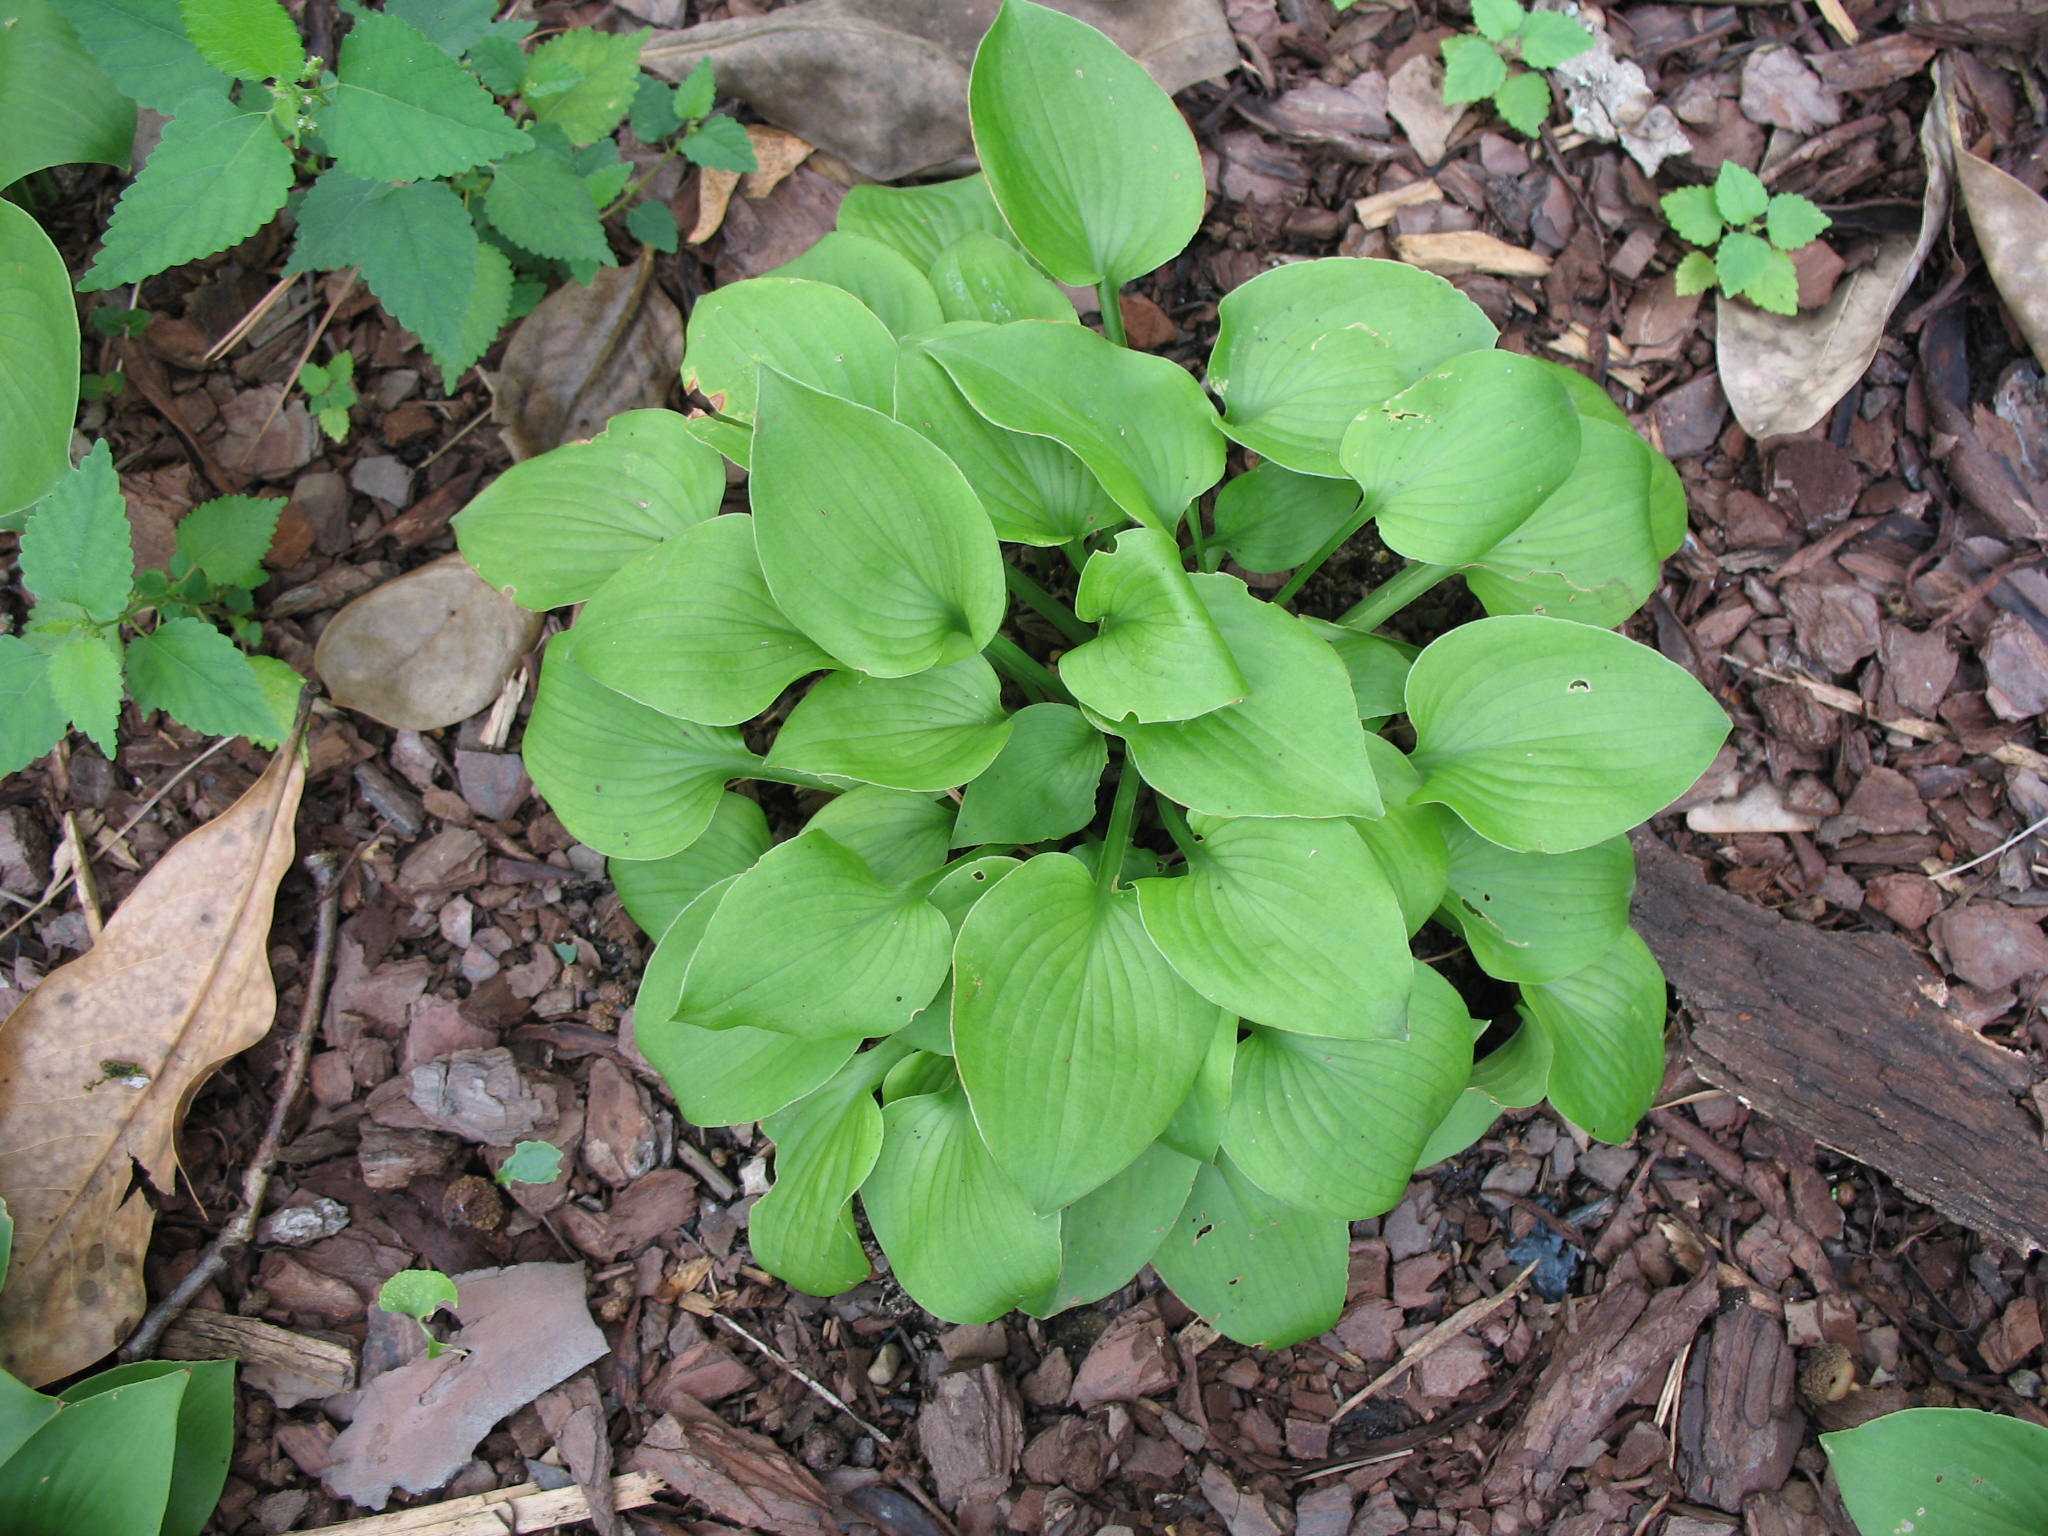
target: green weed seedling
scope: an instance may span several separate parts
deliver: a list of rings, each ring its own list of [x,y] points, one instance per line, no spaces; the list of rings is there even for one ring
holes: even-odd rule
[[[1469,1146],[1506,1106],[1550,1102],[1598,1137],[1626,1139],[1662,1078],[1665,984],[1627,915],[1634,868],[1626,831],[1690,787],[1728,731],[1724,712],[1684,670],[1613,630],[1647,601],[1687,522],[1678,478],[1598,389],[1571,371],[1497,349],[1494,325],[1447,281],[1394,262],[1337,258],[1278,266],[1226,296],[1205,379],[1119,344],[1119,288],[1177,257],[1203,219],[1197,145],[1172,102],[1103,35],[1054,10],[1008,0],[974,59],[969,106],[983,173],[926,188],[853,188],[832,233],[786,268],[706,294],[691,314],[683,376],[716,413],[637,412],[506,472],[456,517],[459,545],[482,576],[533,610],[582,605],[548,648],[522,754],[548,804],[577,838],[606,854],[627,911],[657,942],[635,1003],[636,1041],[697,1124],[760,1122],[776,1146],[776,1181],[749,1219],[755,1258],[801,1290],[831,1295],[870,1274],[853,1200],[910,1295],[948,1320],[1053,1312],[1111,1294],[1146,1264],[1232,1338],[1274,1345],[1327,1330],[1344,1300],[1350,1222],[1394,1207],[1416,1168]],[[1483,1022],[1414,943],[1432,921],[1521,997],[1520,1029],[1473,1065]],[[1335,621],[1297,611],[1319,566],[1398,567]],[[1424,624],[1411,604],[1457,578],[1456,624]],[[1083,326],[1060,284],[1096,289],[1109,337]],[[727,460],[747,468],[750,511],[726,514]],[[1291,575],[1269,602],[1221,565]],[[1225,479],[1233,442],[1257,465]]]
[[[462,1354],[468,1352],[438,1339],[428,1326],[429,1319],[443,1307],[453,1308],[459,1301],[459,1292],[453,1280],[443,1272],[431,1269],[400,1271],[389,1278],[380,1289],[377,1304],[383,1311],[414,1318],[426,1341],[426,1357],[431,1360],[447,1354]]]
[[[1445,39],[1441,45],[1444,68],[1444,101],[1453,105],[1490,99],[1503,119],[1524,136],[1537,137],[1549,115],[1552,101],[1547,71],[1593,47],[1593,35],[1581,22],[1560,12],[1525,9],[1517,0],[1473,0],[1472,11],[1477,34],[1462,34]],[[1510,60],[1519,61],[1527,69],[1513,69]]]
[[[603,219],[634,202],[640,187],[615,138],[628,116],[641,139],[700,164],[750,171],[756,163],[743,128],[714,114],[709,69],[672,88],[639,71],[643,32],[565,31],[527,49],[534,22],[495,18],[496,0],[394,0],[381,11],[345,6],[351,24],[333,68],[311,57],[279,0],[191,0],[174,10],[94,0],[52,1],[118,90],[170,118],[160,143],[117,204],[98,256],[78,286],[88,291],[119,287],[234,245],[264,227],[291,201],[298,231],[287,271],[356,269],[390,315],[419,338],[440,368],[445,388],[563,273],[582,281],[613,261]],[[635,237],[674,249],[674,218],[645,205],[627,214]]]
[[[1663,196],[1660,204],[1674,232],[1699,249],[1686,253],[1675,272],[1676,292],[1686,296],[1718,287],[1725,295],[1745,297],[1764,310],[1788,316],[1797,314],[1798,278],[1790,253],[1812,243],[1832,221],[1805,197],[1791,193],[1771,194],[1757,175],[1732,161],[1723,162],[1714,185],[1683,188]]]
[[[354,382],[355,361],[351,352],[343,348],[325,366],[308,362],[299,369],[298,385],[306,393],[308,410],[312,410],[328,439],[338,443],[346,439],[349,431],[349,410],[359,401]]]
[[[543,1185],[552,1183],[559,1177],[564,1155],[561,1149],[546,1141],[519,1141],[497,1171],[496,1180],[501,1186],[509,1188],[514,1184]]]
[[[1844,1503],[1862,1536],[2037,1536],[2048,1529],[2048,1428],[2019,1419],[1971,1409],[1921,1408],[1888,1413],[1855,1428],[1821,1436]]]

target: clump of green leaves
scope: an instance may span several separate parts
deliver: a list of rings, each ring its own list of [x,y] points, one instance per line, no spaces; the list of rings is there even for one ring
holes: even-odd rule
[[[1462,34],[1445,39],[1441,45],[1444,68],[1444,101],[1455,104],[1490,99],[1503,119],[1524,136],[1536,137],[1550,113],[1551,93],[1546,71],[1591,49],[1593,34],[1579,21],[1558,11],[1527,10],[1516,0],[1474,0],[1472,8],[1477,34]],[[1517,61],[1528,68],[1515,70],[1510,61]]]
[[[446,388],[562,273],[584,282],[613,259],[602,218],[633,199],[632,166],[620,156],[615,132],[629,115],[648,142],[702,164],[751,171],[753,150],[738,123],[712,116],[709,70],[671,88],[638,70],[644,31],[619,35],[579,28],[524,48],[534,22],[494,18],[496,0],[396,0],[379,12],[349,7],[352,23],[333,71],[311,58],[279,0],[188,0],[175,11],[95,0],[55,0],[79,39],[124,93],[171,119],[140,175],[122,196],[82,290],[111,289],[229,247],[264,227],[292,199],[299,230],[287,272],[355,268],[392,317],[418,337],[440,367]],[[673,241],[673,217],[635,210],[630,228],[649,242]]]
[[[1806,197],[1788,193],[1771,194],[1757,175],[1732,161],[1724,161],[1713,185],[1689,187],[1662,196],[1661,207],[1676,234],[1699,249],[1686,254],[1675,271],[1676,292],[1685,296],[1718,287],[1725,295],[1746,297],[1760,308],[1787,316],[1798,313],[1798,276],[1789,253],[1812,243],[1832,222]]]
[[[261,565],[284,501],[231,495],[194,507],[176,528],[177,551],[168,572],[136,569],[125,502],[107,445],[102,441],[31,510],[20,538],[20,573],[35,606],[20,635],[0,635],[0,773],[12,773],[48,751],[74,725],[112,758],[123,696],[209,735],[243,735],[274,745],[289,728],[303,680],[280,660],[246,654],[238,645],[261,640],[250,592],[265,579]]]
[[[328,438],[338,443],[347,437],[349,429],[349,410],[359,401],[354,382],[355,361],[351,352],[344,348],[324,365],[308,362],[299,369],[298,384],[307,397],[308,410],[312,411]]]
[[[1110,1294],[1146,1265],[1233,1338],[1276,1345],[1328,1329],[1344,1300],[1350,1221],[1392,1208],[1417,1166],[1464,1148],[1507,1106],[1549,1101],[1601,1138],[1625,1139],[1662,1079],[1665,985],[1627,914],[1634,867],[1625,832],[1690,786],[1727,733],[1726,715],[1685,671],[1613,630],[1647,600],[1686,527],[1679,480],[1597,387],[1563,368],[1498,350],[1495,326],[1447,281],[1394,262],[1338,258],[1282,265],[1227,296],[1205,378],[1118,344],[1120,285],[1177,257],[1203,218],[1198,149],[1173,103],[1100,32],[1027,0],[1008,0],[974,60],[969,105],[983,174],[919,189],[854,188],[832,233],[787,268],[707,294],[692,313],[683,376],[716,413],[641,412],[509,470],[455,519],[461,549],[483,576],[532,609],[582,605],[548,649],[522,754],[556,815],[610,863],[626,909],[657,942],[636,1001],[636,1041],[698,1124],[759,1121],[776,1145],[776,1183],[750,1217],[756,1259],[801,1289],[829,1295],[868,1276],[853,1199],[910,1295],[944,1318],[982,1322],[1019,1305],[1042,1315]],[[1522,998],[1520,1028],[1474,1066],[1484,1022],[1433,964],[1449,933]],[[1349,609],[1294,610],[1316,570],[1337,553],[1389,552],[1398,570]],[[1454,578],[1487,615],[1446,629],[1381,627]],[[1270,602],[1221,569],[1225,561],[1291,575]],[[1108,337],[1083,326],[1060,284],[1096,288]],[[724,457],[747,469],[750,512],[727,514]],[[762,801],[802,824],[777,842]],[[1233,442],[1258,462],[1226,480]]]
[[[1910,1531],[1919,1536],[2036,1536],[2048,1528],[2048,1428],[2019,1419],[1971,1409],[1919,1408],[1885,1414],[1858,1427],[1821,1436],[1847,1509],[1863,1536],[1885,1536]]]
[[[435,1269],[402,1270],[386,1280],[380,1289],[377,1304],[384,1311],[414,1318],[426,1341],[428,1360],[463,1351],[437,1338],[428,1326],[429,1319],[443,1307],[454,1308],[459,1302],[458,1288],[448,1275]]]

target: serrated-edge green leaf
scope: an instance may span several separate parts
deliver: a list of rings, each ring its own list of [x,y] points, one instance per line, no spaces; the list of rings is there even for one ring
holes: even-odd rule
[[[65,733],[68,721],[64,711],[56,704],[49,687],[49,657],[13,635],[0,635],[0,775],[14,774],[52,749]]]
[[[1526,137],[1538,137],[1551,110],[1552,98],[1548,78],[1534,70],[1511,74],[1492,94],[1494,105],[1506,122]]]
[[[257,82],[296,76],[303,62],[304,52],[296,27],[278,0],[180,0],[180,11],[188,38],[210,65],[244,81]]]
[[[1766,233],[1771,243],[1782,251],[1795,251],[1810,243],[1831,226],[1832,220],[1808,199],[1797,194],[1784,193],[1771,196],[1766,215]]]
[[[152,633],[134,636],[125,647],[125,667],[129,689],[142,710],[161,709],[187,728],[212,736],[261,735],[272,729],[273,715],[249,658],[212,625],[194,617],[167,621]]]
[[[160,0],[55,0],[56,8],[122,94],[155,111],[172,115],[197,92],[210,92],[224,99],[232,82],[207,62],[190,41],[175,7]]]
[[[1721,240],[1714,257],[1719,284],[1723,292],[1731,295],[1744,293],[1767,270],[1773,255],[1780,255],[1762,237],[1740,230],[1732,230]]]
[[[1528,14],[1517,0],[1474,0],[1472,7],[1473,22],[1483,37],[1493,42],[1504,41],[1525,25]]]
[[[651,27],[620,35],[579,27],[546,40],[527,57],[526,79],[529,84],[553,71],[573,76],[575,82],[566,89],[545,94],[529,92],[526,103],[537,121],[559,127],[577,147],[595,143],[622,123],[638,88],[640,48],[652,33]]]
[[[102,440],[35,506],[20,537],[19,561],[22,584],[40,603],[72,603],[102,625],[120,619],[133,588],[135,567],[130,526],[108,443]]]
[[[1739,227],[1766,215],[1770,195],[1758,175],[1731,158],[1722,162],[1713,187],[1717,211],[1730,226]]]
[[[287,502],[280,497],[223,496],[204,502],[187,513],[178,523],[175,534],[177,552],[188,567],[202,571],[215,585],[254,588],[264,580],[262,562],[271,545],[278,520]]]
[[[1444,38],[1440,46],[1444,63],[1443,98],[1447,104],[1469,103],[1487,98],[1502,87],[1508,76],[1506,65],[1497,49],[1484,38],[1461,34]]]
[[[684,158],[705,168],[748,174],[759,169],[758,158],[746,128],[735,119],[719,114],[705,119],[679,141],[677,148]]]
[[[1581,21],[1563,12],[1538,10],[1529,13],[1520,26],[1521,58],[1533,70],[1549,70],[1590,50],[1594,45],[1594,35]]]
[[[503,112],[482,85],[425,34],[389,15],[360,11],[341,49],[336,95],[321,117],[321,132],[341,169],[371,181],[418,181],[455,174],[528,148],[533,141]]]
[[[1660,205],[1672,229],[1683,239],[1696,246],[1709,249],[1719,240],[1725,227],[1712,186],[1694,186],[1681,188],[1661,196]]]
[[[92,740],[105,757],[113,758],[123,692],[121,646],[112,635],[74,634],[50,651],[48,681],[52,697],[79,730]]]
[[[1679,296],[1689,296],[1716,288],[1719,280],[1719,274],[1712,255],[1703,249],[1687,252],[1674,272],[1674,289]]]
[[[493,166],[492,182],[482,201],[490,223],[515,244],[534,254],[567,262],[581,261],[610,266],[614,262],[599,216],[582,181],[561,158],[543,147],[509,157]]]

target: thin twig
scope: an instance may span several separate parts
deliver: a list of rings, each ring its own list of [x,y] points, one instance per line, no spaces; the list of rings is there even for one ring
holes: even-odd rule
[[[305,992],[280,1083],[262,1138],[243,1179],[243,1210],[218,1233],[194,1269],[152,1309],[119,1352],[125,1362],[149,1357],[163,1331],[252,1241],[270,1180],[280,1155],[286,1121],[306,1077],[315,1034],[324,1010],[334,955],[342,890],[341,861],[335,853],[322,851],[303,860],[318,896],[314,950],[307,972]]]
[[[299,274],[294,274],[280,280],[224,335],[203,354],[201,361],[205,363],[216,362],[252,331],[287,292],[299,282]]]
[[[487,406],[475,414],[468,422],[418,465],[415,473],[423,471],[444,454],[486,421],[491,415],[491,407]]]
[[[2048,816],[2044,816],[1987,852],[1966,862],[1944,870],[1930,872],[1930,878],[1938,880],[1964,873],[1996,858],[2034,834],[2048,827]]]
[[[1500,1292],[1467,1305],[1443,1320],[1407,1349],[1398,1361],[1344,1402],[1331,1416],[1329,1422],[1335,1424],[1364,1402],[1377,1395],[1403,1373],[1411,1369],[1458,1334],[1478,1324],[1516,1298],[1530,1281],[1539,1261],[1532,1261]]]
[[[105,926],[97,885],[75,814],[66,811],[63,818],[65,837],[81,910],[90,942],[97,943]]]
[[[845,1414],[883,1445],[894,1444],[892,1437],[860,1416],[841,1398],[773,1347],[724,1314],[715,1311],[709,1314],[714,1322],[726,1328],[772,1360],[815,1395]]]

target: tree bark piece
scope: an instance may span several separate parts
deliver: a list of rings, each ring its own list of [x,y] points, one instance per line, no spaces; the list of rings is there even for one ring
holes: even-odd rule
[[[1793,1401],[1798,1368],[1782,1321],[1752,1304],[1746,1287],[1730,1292],[1712,1325],[1704,1347],[1695,1350],[1688,1366],[1679,1420],[1678,1468],[1688,1498],[1739,1515],[1749,1494],[1780,1488],[1789,1476],[1804,1433],[1804,1418]]]
[[[2027,1107],[2032,1075],[2023,1058],[1967,1029],[1941,1006],[1946,984],[1901,941],[1882,935],[1826,932],[1791,922],[1707,884],[1690,862],[1647,835],[1638,834],[1634,921],[1692,1017],[1691,1051],[1701,1074],[1768,1116],[1886,1173],[1908,1193],[1957,1222],[2026,1253],[2048,1245],[2048,1164],[2039,1124]]]
[[[187,1310],[167,1326],[155,1350],[160,1358],[174,1360],[207,1360],[232,1359],[247,1364],[264,1364],[322,1384],[339,1393],[355,1387],[356,1353],[346,1344],[311,1337],[252,1318],[202,1309]]]

